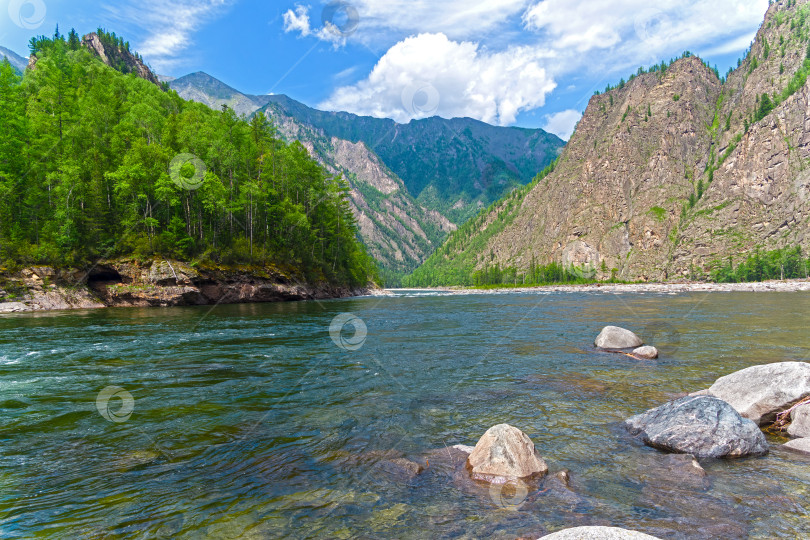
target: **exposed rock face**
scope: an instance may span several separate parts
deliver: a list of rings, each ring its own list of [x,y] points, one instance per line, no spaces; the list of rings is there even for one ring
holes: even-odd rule
[[[370,290],[363,288],[352,289],[328,284],[307,284],[278,269],[245,267],[217,268],[211,267],[196,269],[178,261],[156,260],[144,263],[123,260],[100,264],[88,270],[56,270],[46,267],[27,268],[17,274],[0,275],[0,313],[12,312],[119,307],[175,306],[267,302],[336,298],[367,294]]]
[[[810,252],[810,144],[810,85],[805,84],[759,121],[755,115],[763,95],[782,95],[806,59],[808,28],[807,1],[773,1],[749,55],[724,85],[697,57],[679,60],[664,72],[644,74],[619,88],[592,98],[555,171],[531,190],[514,210],[497,209],[507,226],[489,238],[484,227],[495,219],[483,218],[476,232],[483,246],[476,253],[478,269],[496,264],[526,272],[532,261],[597,265],[599,278],[609,278],[614,268],[618,277],[630,280],[667,280],[705,274],[732,257],[735,263],[759,250],[799,246]]]
[[[658,358],[659,354],[658,350],[652,346],[644,346],[633,350],[633,355],[637,356],[641,358],[650,359],[654,359]]]
[[[629,330],[614,326],[606,326],[597,337],[594,343],[596,347],[606,349],[624,349],[640,347],[643,343],[641,339],[635,334]]]
[[[806,438],[810,437],[810,405],[803,405],[791,411],[791,423],[788,427],[787,432],[791,437],[798,438]]]
[[[803,398],[810,396],[810,364],[802,362],[784,362],[750,367],[720,378],[709,389],[709,394],[725,401],[735,408],[744,417],[750,419],[759,425],[764,425],[774,421],[776,414],[789,408]]]
[[[626,423],[632,433],[640,435],[645,444],[658,449],[678,453],[687,453],[699,458],[729,458],[768,454],[768,446],[764,436],[755,423],[742,417],[727,402],[711,397],[685,397],[628,419]]]
[[[500,424],[489,429],[478,442],[467,460],[467,465],[473,479],[494,483],[503,483],[520,479],[526,479],[547,474],[548,467],[528,436],[518,429],[507,424]]]
[[[594,526],[585,526],[568,529],[566,529],[541,537],[541,540],[658,540],[657,538],[643,533],[614,527]]]
[[[135,73],[141,78],[160,86],[162,86],[156,75],[145,65],[141,59],[133,54],[129,51],[119,47],[113,51],[106,50],[104,45],[99,37],[96,33],[90,33],[83,37],[82,44],[92,53],[99,57],[103,62],[109,66],[114,67],[111,62],[111,58],[114,57],[121,60],[129,71]]]

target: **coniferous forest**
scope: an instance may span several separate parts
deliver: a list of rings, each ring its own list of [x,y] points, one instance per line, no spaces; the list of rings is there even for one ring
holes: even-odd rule
[[[67,38],[57,33],[51,38],[34,38],[30,46],[38,61],[21,80],[6,60],[0,67],[0,196],[4,204],[0,219],[0,267],[36,264],[82,266],[103,258],[163,256],[228,264],[263,264],[287,267],[309,280],[362,285],[376,277],[376,267],[357,238],[356,224],[347,199],[348,186],[341,177],[330,177],[299,143],[284,144],[271,124],[262,114],[243,121],[230,110],[213,111],[143,79],[106,66],[83,47],[72,30]],[[102,31],[100,37],[120,52],[128,47]]]

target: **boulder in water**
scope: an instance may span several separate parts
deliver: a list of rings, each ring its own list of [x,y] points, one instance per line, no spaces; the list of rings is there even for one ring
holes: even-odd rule
[[[768,446],[763,434],[754,422],[744,418],[729,404],[719,399],[711,397],[691,397],[687,396],[628,419],[625,423],[634,434],[640,435],[644,443],[651,447],[670,452],[691,454],[698,458],[730,458],[754,455],[764,455],[768,453]]]
[[[633,350],[633,355],[641,358],[650,359],[654,359],[658,358],[659,354],[658,350],[652,346],[643,346]]]
[[[507,424],[500,424],[489,429],[480,439],[467,459],[467,466],[473,479],[494,483],[503,483],[545,475],[548,470],[547,465],[528,436],[520,430]]]
[[[744,417],[750,419],[759,425],[766,425],[772,423],[778,413],[786,410],[796,403],[810,395],[810,364],[803,362],[783,362],[750,367],[720,378],[709,389],[709,394],[730,404]]]
[[[792,411],[790,415],[791,419],[791,423],[788,427],[787,432],[791,437],[798,438],[806,438],[810,437],[810,404],[806,404],[798,407]]]
[[[614,326],[606,326],[595,340],[595,346],[604,349],[630,349],[639,347],[643,345],[642,340],[635,334],[629,330]]]
[[[659,538],[635,531],[612,527],[596,526],[585,526],[562,530],[542,537],[540,540],[659,540]]]
[[[801,453],[810,454],[810,438],[799,438],[788,442],[781,446]]]

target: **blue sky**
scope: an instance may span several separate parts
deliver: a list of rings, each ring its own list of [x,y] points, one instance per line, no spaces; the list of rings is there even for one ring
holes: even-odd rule
[[[175,77],[201,70],[248,94],[283,93],[314,107],[392,118],[401,122],[436,114],[445,117],[468,116],[494,124],[543,127],[567,138],[594,91],[629,75],[642,65],[647,66],[690,49],[725,72],[749,46],[768,6],[768,0],[405,0],[290,1],[284,0],[118,0],[112,3],[83,0],[0,0],[0,44],[24,55],[31,35],[51,34],[57,22],[63,32],[74,26],[82,34],[101,26],[128,39],[158,73]]]

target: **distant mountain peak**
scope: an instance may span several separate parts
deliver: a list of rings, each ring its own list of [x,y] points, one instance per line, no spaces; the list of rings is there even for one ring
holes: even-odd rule
[[[28,64],[28,60],[22,56],[7,48],[0,46],[0,62],[3,58],[7,59],[14,68],[21,73],[25,70]]]

